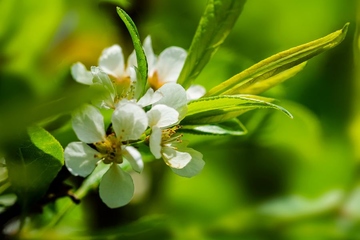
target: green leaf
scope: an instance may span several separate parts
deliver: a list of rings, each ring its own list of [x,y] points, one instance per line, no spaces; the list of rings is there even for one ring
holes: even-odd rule
[[[181,124],[202,124],[219,123],[238,116],[248,111],[261,108],[271,108],[276,109],[281,111],[291,118],[293,117],[287,110],[281,107],[274,104],[270,103],[273,99],[266,98],[252,95],[247,95],[223,95],[212,97],[201,98],[197,100],[193,101],[188,104],[188,109],[186,117],[182,120]]]
[[[347,23],[342,29],[334,32],[322,38],[313,41],[290,49],[279,53],[265,59],[216,86],[209,91],[205,96],[213,96],[223,94],[227,95],[249,93],[256,94],[266,90],[294,75],[304,67],[301,63],[319,54],[336,46],[342,42],[346,35],[349,23]]]
[[[64,163],[63,149],[57,140],[49,133],[45,130],[39,127],[29,127],[25,138],[8,148],[8,151],[5,158],[8,169],[9,180],[13,189],[18,197],[23,209],[27,209],[45,194],[49,186],[60,170]]]
[[[146,56],[144,51],[142,45],[138,31],[135,24],[127,13],[119,7],[117,7],[117,12],[120,17],[125,24],[130,34],[134,47],[136,55],[137,61],[137,67],[136,71],[138,76],[136,86],[137,92],[139,93],[138,96],[135,96],[138,100],[145,92],[147,82],[148,68]]]
[[[253,79],[252,83],[246,86],[240,86],[238,87],[242,90],[238,90],[237,87],[236,87],[230,90],[223,94],[238,94],[237,92],[241,93],[242,94],[259,94],[281,83],[294,76],[299,72],[302,71],[305,66],[306,66],[307,62],[304,62],[300,64],[293,67],[289,69],[287,69],[275,75],[269,76],[271,77],[265,76],[263,75]]]
[[[209,0],[204,13],[201,19],[190,47],[188,55],[181,73],[177,82],[185,88],[189,87],[194,79],[197,77],[219,47],[225,40],[240,14],[246,1],[244,0]]]
[[[237,136],[244,135],[248,132],[247,131],[243,124],[238,120],[238,119],[234,118],[217,124],[213,124],[193,125],[183,125],[179,131],[187,133],[197,134],[208,135],[233,135]]]

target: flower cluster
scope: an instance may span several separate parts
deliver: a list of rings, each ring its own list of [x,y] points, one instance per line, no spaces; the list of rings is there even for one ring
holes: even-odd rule
[[[109,165],[108,169],[102,178],[99,187],[100,196],[104,203],[111,208],[123,206],[131,200],[134,192],[134,185],[130,174],[121,168],[125,161],[138,173],[142,171],[144,166],[141,154],[136,147],[142,144],[149,146],[151,152],[156,159],[162,158],[172,171],[181,176],[192,177],[201,171],[204,165],[201,153],[187,146],[187,142],[182,140],[182,134],[178,133],[179,123],[184,117],[186,113],[188,101],[201,97],[204,93],[204,89],[199,86],[190,87],[187,91],[180,85],[176,81],[184,64],[187,53],[180,47],[170,47],[166,49],[158,56],[154,54],[151,44],[151,37],[146,37],[143,47],[148,63],[148,88],[143,97],[137,87],[136,60],[135,51],[130,55],[126,64],[120,45],[114,45],[104,50],[100,56],[98,66],[92,66],[89,72],[82,63],[75,63],[71,69],[72,76],[77,82],[105,89],[104,94],[101,98],[73,113],[72,120],[72,126],[80,142],[71,142],[65,149],[65,163],[69,171],[74,175],[85,177],[89,175],[99,163]],[[109,109],[112,113],[110,125],[105,128],[104,118],[99,108]]]

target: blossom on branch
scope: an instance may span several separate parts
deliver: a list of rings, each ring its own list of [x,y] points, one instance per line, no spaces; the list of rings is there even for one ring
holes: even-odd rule
[[[146,115],[143,109],[132,103],[124,103],[117,108],[113,113],[112,122],[113,133],[106,134],[105,130],[103,117],[97,108],[88,105],[73,115],[72,125],[75,132],[81,142],[71,142],[65,149],[65,163],[69,171],[74,175],[78,175],[85,177],[91,173],[99,162],[110,164],[109,168],[102,178],[99,189],[101,198],[105,204],[112,208],[120,207],[126,204],[131,200],[134,190],[134,185],[129,173],[125,172],[119,165],[123,163],[124,159],[127,160],[135,171],[141,172],[143,168],[143,164],[141,154],[133,147],[128,144],[129,141],[139,139],[146,129],[148,124]]]

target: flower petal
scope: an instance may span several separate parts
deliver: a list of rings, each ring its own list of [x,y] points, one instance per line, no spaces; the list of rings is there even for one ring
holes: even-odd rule
[[[117,105],[117,107],[113,113],[112,118],[113,128],[117,136],[121,141],[134,140],[139,139],[146,129],[148,125],[148,121],[147,116],[145,112],[141,107],[134,103],[129,102],[125,102]]]
[[[147,36],[144,40],[143,46],[145,54],[147,59],[148,65],[148,73],[150,77],[153,73],[154,72],[157,58],[153,51],[151,37],[149,36]]]
[[[205,164],[205,163],[202,158],[203,158],[203,155],[199,152],[193,149],[189,148],[187,148],[186,151],[187,152],[192,156],[191,160],[184,168],[180,169],[171,168],[172,171],[178,175],[189,178],[194,176],[198,174],[203,168]]]
[[[91,100],[91,104],[99,108],[112,109],[114,109],[115,108],[114,97],[106,90],[102,84],[98,83],[95,83],[89,86],[96,94]]]
[[[77,136],[82,142],[89,143],[93,143],[102,141],[105,137],[104,120],[102,115],[99,110],[95,107],[90,105],[86,105],[82,108],[76,112],[72,115],[72,126]]]
[[[176,110],[172,108],[162,104],[159,104],[154,106],[146,113],[148,118],[149,126],[151,127],[156,126],[160,128],[167,127],[168,127],[174,124],[178,121],[179,114]]]
[[[94,78],[93,82],[96,83],[102,84],[104,87],[106,89],[114,96],[116,91],[114,85],[108,75],[98,67],[92,66],[91,69],[91,73],[93,74]]]
[[[123,206],[130,202],[130,201],[133,196],[134,190],[134,186],[133,181],[130,175],[126,172],[122,170],[120,166],[116,164],[112,164],[108,171],[104,174],[100,183],[99,188],[100,197],[107,206],[111,208],[115,208]]]
[[[78,62],[71,66],[71,73],[73,78],[78,82],[83,84],[90,85],[93,83],[92,78],[93,80],[93,76],[90,71],[88,71],[84,65],[82,63]]]
[[[79,175],[85,177],[89,175],[96,167],[96,163],[100,160],[96,155],[100,154],[95,150],[90,147],[86,144],[82,142],[73,142],[68,144],[64,151],[65,164],[69,171],[75,176]]]
[[[114,45],[110,47],[105,49],[104,49],[99,59],[99,65],[102,70],[106,73],[111,75],[115,77],[121,77],[124,75],[125,69],[125,63],[124,58],[121,47],[118,45]]]
[[[133,170],[139,173],[142,172],[144,165],[140,152],[135,148],[131,146],[126,146],[122,152],[123,153],[123,157],[129,162],[132,167]]]
[[[177,151],[174,148],[170,147],[162,147],[162,156],[166,164],[172,168],[181,169],[185,167],[190,161],[191,160],[191,156],[190,153]]]
[[[134,49],[131,54],[129,56],[127,62],[126,72],[129,74],[130,74],[129,71],[129,69],[133,67],[137,67],[137,62],[136,53]]]
[[[139,105],[142,107],[144,107],[155,103],[160,100],[163,96],[163,94],[161,92],[157,91],[153,92],[155,91],[151,88],[149,88],[145,94],[141,97],[137,103]]]
[[[179,76],[184,64],[185,60],[187,56],[187,52],[183,49],[178,47],[170,47],[166,49],[159,55],[158,60],[155,67],[158,74],[158,79],[162,82],[176,82]]]
[[[164,97],[162,98],[157,102],[154,104],[163,104],[173,108],[177,110],[180,114],[180,120],[185,115],[187,108],[187,98],[185,89],[180,85],[175,83],[169,83],[165,84],[160,88],[156,91],[159,91]]]
[[[192,85],[186,90],[186,92],[188,101],[195,100],[200,98],[205,95],[206,91],[206,90],[203,86],[196,84]]]
[[[152,154],[153,154],[156,159],[159,159],[161,156],[161,145],[162,135],[162,131],[161,129],[157,127],[153,127],[152,130],[152,132],[150,136],[149,143],[150,150]]]
[[[114,106],[114,100],[116,95],[116,91],[114,85],[107,74],[102,71],[99,67],[97,67],[91,66],[91,71],[94,77],[93,81],[96,88],[97,87],[101,87],[105,89],[105,92],[103,97],[102,95],[102,100],[105,104],[107,106],[111,108],[115,107]]]

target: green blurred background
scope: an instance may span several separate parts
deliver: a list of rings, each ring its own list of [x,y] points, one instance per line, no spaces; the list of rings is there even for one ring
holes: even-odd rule
[[[134,175],[137,191],[134,201],[127,206],[115,210],[107,209],[99,199],[95,189],[55,227],[48,232],[52,237],[68,235],[85,239],[102,239],[113,237],[117,239],[309,239],[360,239],[360,176],[359,171],[360,149],[360,80],[356,31],[360,10],[356,0],[248,0],[236,25],[223,45],[198,77],[197,82],[209,89],[262,59],[281,51],[321,37],[342,27],[347,21],[351,24],[345,41],[335,48],[309,61],[305,69],[293,78],[263,94],[278,99],[278,104],[286,108],[294,115],[294,120],[272,110],[259,110],[239,116],[250,132],[243,137],[184,136],[191,141],[191,147],[203,153],[206,164],[202,173],[191,179],[182,178],[174,174],[160,161],[149,162],[141,176]],[[1,0],[0,8],[0,143],[6,142],[16,130],[34,122],[41,121],[63,146],[76,139],[68,123],[67,113],[82,102],[81,88],[70,78],[70,65],[78,60],[88,66],[96,65],[102,49],[116,43],[122,46],[127,57],[133,49],[129,34],[117,14],[115,6],[124,7],[137,25],[141,38],[152,35],[154,52],[158,54],[167,47],[175,45],[188,49],[207,0],[54,0],[50,1],[28,0]],[[68,95],[77,97],[68,106],[45,114],[30,110],[37,104]],[[35,229],[54,216],[55,211],[70,200],[60,199],[41,214],[34,217],[28,231]],[[45,120],[61,115],[55,125],[46,125]],[[82,180],[67,179],[74,184]]]

